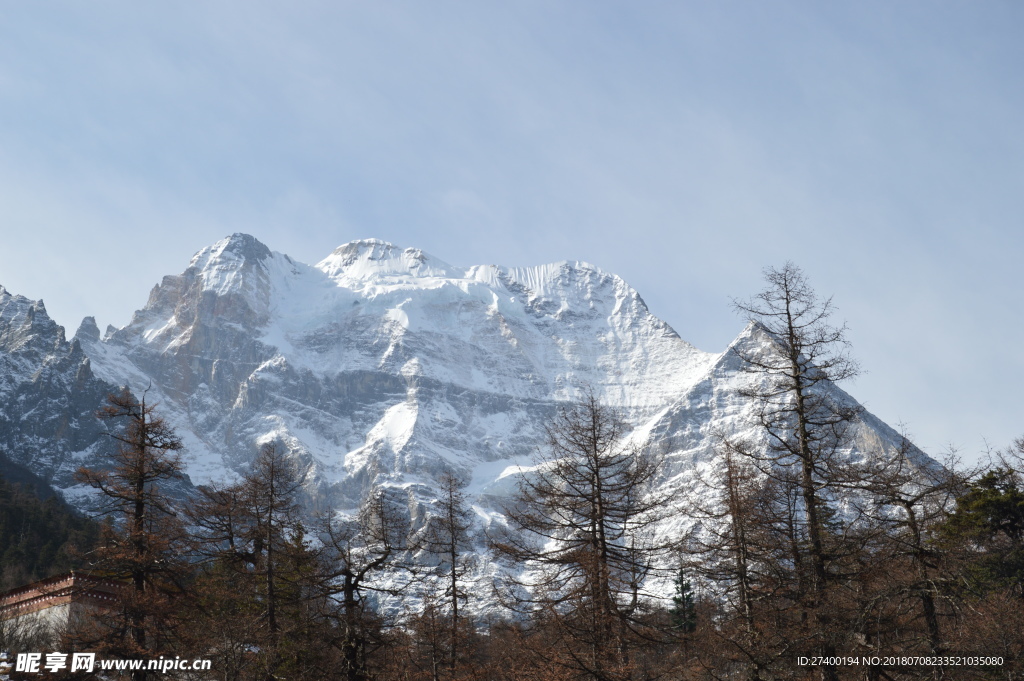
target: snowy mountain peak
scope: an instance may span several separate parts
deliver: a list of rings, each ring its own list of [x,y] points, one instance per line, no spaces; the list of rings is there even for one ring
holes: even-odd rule
[[[255,238],[247,234],[235,233],[209,247],[202,249],[191,260],[189,269],[198,273],[202,280],[204,290],[211,290],[221,295],[247,288],[250,273],[258,268],[262,271],[262,262],[273,256],[271,250]]]
[[[124,328],[107,332],[103,340],[127,347],[135,343],[152,344],[163,352],[173,347],[188,348],[212,342],[204,330],[220,328],[253,330],[266,322],[273,297],[273,282],[282,273],[295,269],[295,264],[285,255],[273,252],[257,239],[247,234],[236,233],[198,252],[191,260],[187,269],[179,275],[167,275],[151,292],[147,304],[135,313],[130,323]],[[79,340],[88,347],[95,338],[87,332]]]
[[[752,351],[761,348],[771,347],[777,345],[779,341],[776,336],[769,331],[763,324],[757,321],[749,321],[743,330],[729,345],[728,351]]]
[[[711,371],[721,374],[735,374],[741,378],[741,382],[750,379],[750,373],[747,369],[746,359],[767,359],[770,354],[781,349],[779,339],[775,336],[760,322],[750,321],[745,327],[720,355]],[[735,388],[739,390],[738,383]]]
[[[336,280],[362,280],[386,278],[419,277],[441,277],[462,276],[453,267],[419,249],[411,248],[402,248],[388,242],[376,239],[365,239],[350,242],[340,246],[315,266]]]
[[[190,266],[204,269],[212,263],[242,261],[260,261],[271,255],[270,249],[256,238],[250,235],[242,233],[235,233],[199,251],[192,259]]]

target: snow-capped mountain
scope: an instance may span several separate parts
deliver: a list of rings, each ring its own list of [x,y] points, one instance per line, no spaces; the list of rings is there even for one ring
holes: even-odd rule
[[[144,390],[185,441],[188,472],[195,483],[227,478],[245,470],[261,442],[276,441],[300,462],[312,502],[340,509],[353,509],[368,490],[383,484],[407,494],[414,518],[430,507],[440,475],[449,470],[471,481],[469,492],[483,521],[492,516],[546,441],[544,428],[559,404],[591,389],[604,402],[621,410],[631,427],[634,444],[659,448],[665,460],[662,484],[685,495],[691,470],[714,459],[714,433],[748,429],[749,406],[739,389],[750,377],[731,348],[719,354],[699,351],[649,312],[640,296],[620,278],[588,264],[566,262],[530,268],[455,267],[421,251],[370,239],[344,244],[314,266],[297,262],[247,235],[236,234],[200,251],[181,275],[166,276],[126,327],[101,334],[87,318],[70,344],[38,303],[0,293],[0,389],[4,397],[2,442],[18,463],[36,462],[58,488],[70,488],[69,465],[95,451],[99,428],[91,414],[114,385]],[[857,425],[854,450],[896,446],[898,434],[866,413]],[[759,328],[750,325],[732,344],[749,350],[772,342]],[[60,431],[39,415],[74,424],[74,435],[49,446],[43,434]],[[853,400],[837,389],[838,399]]]

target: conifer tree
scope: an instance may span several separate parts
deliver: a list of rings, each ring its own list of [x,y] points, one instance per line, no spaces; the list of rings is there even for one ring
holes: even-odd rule
[[[180,593],[187,568],[182,559],[183,529],[166,485],[184,478],[179,452],[183,444],[167,423],[155,413],[155,406],[146,402],[146,395],[137,400],[126,387],[122,392],[108,396],[108,405],[99,412],[98,416],[124,428],[107,433],[118,443],[110,468],[101,469],[79,468],[77,478],[99,491],[100,513],[114,520],[104,526],[100,546],[90,556],[90,567],[101,574],[128,583],[122,592],[119,612],[102,632],[98,643],[104,651],[126,657],[149,657],[163,650],[172,636],[175,623],[174,596]],[[146,678],[145,670],[133,671],[133,679]]]
[[[998,465],[978,476],[956,500],[956,506],[942,530],[947,546],[956,545],[965,556],[966,573],[973,588],[979,592],[1007,588],[1024,600],[1024,474],[1010,466]]]
[[[846,551],[832,541],[844,535],[829,528],[834,514],[831,505],[841,494],[842,482],[850,477],[848,461],[843,458],[850,427],[861,410],[842,399],[832,386],[857,374],[858,366],[849,356],[845,325],[833,326],[830,319],[834,310],[831,299],[819,299],[801,270],[790,262],[779,269],[765,269],[766,289],[747,301],[734,301],[734,306],[770,340],[766,347],[736,352],[754,379],[743,393],[757,408],[756,424],[767,443],[767,452],[750,443],[735,446],[759,465],[761,472],[781,485],[780,510],[792,520],[788,541],[793,548],[796,586],[795,594],[811,625],[808,634],[817,655],[827,658],[836,652],[836,638],[846,627],[829,602],[833,586],[839,582],[839,561]],[[833,681],[838,678],[835,667],[822,666],[822,679]]]
[[[680,569],[674,582],[675,593],[672,599],[672,606],[669,611],[672,628],[683,634],[693,633],[696,629],[696,606],[693,585],[689,578],[685,569]]]
[[[197,556],[204,562],[204,571],[197,583],[199,597],[216,610],[210,614],[225,621],[208,624],[232,635],[216,644],[217,653],[227,653],[221,663],[240,674],[245,667],[258,666],[264,679],[296,674],[300,668],[311,674],[310,663],[320,664],[322,648],[313,633],[323,620],[316,590],[320,573],[320,554],[309,545],[299,508],[300,478],[293,463],[274,442],[262,446],[248,473],[235,485],[204,487],[190,509],[188,517],[197,530],[193,542]],[[248,657],[237,652],[250,650]]]
[[[952,630],[943,642],[951,654],[971,656],[1000,656],[1003,664],[976,672],[975,678],[1015,679],[1024,675],[1024,575],[1024,437],[1015,441],[1011,448],[996,453],[995,459],[971,474],[964,485],[958,486],[954,505],[938,528],[937,539],[930,546],[940,563],[944,580],[938,583],[940,597],[954,601]]]
[[[0,591],[21,586],[29,582],[85,566],[84,556],[96,546],[100,532],[100,525],[67,507],[57,496],[40,499],[30,487],[9,481],[0,475]]]
[[[567,665],[591,679],[629,679],[635,662],[630,651],[644,628],[644,586],[668,548],[652,539],[652,526],[661,518],[666,500],[651,491],[657,468],[655,459],[624,444],[624,426],[617,414],[588,393],[580,404],[562,407],[548,430],[550,452],[530,473],[524,475],[518,495],[506,510],[511,530],[491,540],[494,550],[518,569],[532,570],[523,578],[507,573],[502,597],[507,605],[539,620],[550,629],[561,649],[557,664]]]

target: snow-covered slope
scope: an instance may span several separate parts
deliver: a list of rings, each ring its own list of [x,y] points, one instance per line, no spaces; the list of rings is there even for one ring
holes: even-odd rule
[[[129,325],[102,338],[81,339],[98,375],[113,383],[152,387],[151,392],[187,443],[193,480],[201,481],[244,469],[258,443],[273,439],[285,445],[303,464],[311,491],[342,507],[352,507],[371,485],[401,485],[428,497],[433,482],[447,469],[472,479],[477,493],[490,492],[505,469],[529,462],[544,439],[543,426],[557,403],[590,386],[639,424],[658,416],[705,373],[718,357],[695,349],[649,312],[638,294],[619,278],[585,263],[560,263],[534,268],[454,267],[419,250],[368,240],[344,244],[315,266],[298,263],[246,235],[236,234],[198,253],[182,275],[165,277]]]

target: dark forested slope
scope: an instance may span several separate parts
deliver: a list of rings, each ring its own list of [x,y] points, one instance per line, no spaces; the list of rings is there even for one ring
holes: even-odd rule
[[[0,455],[0,591],[80,566],[84,561],[77,556],[87,551],[98,542],[99,524],[75,513],[41,480],[23,468],[12,464]]]

